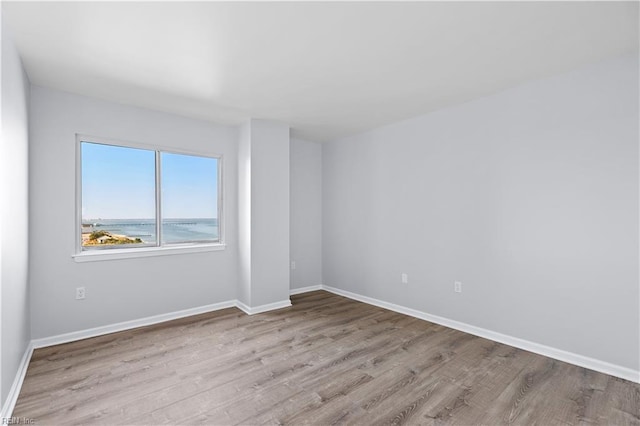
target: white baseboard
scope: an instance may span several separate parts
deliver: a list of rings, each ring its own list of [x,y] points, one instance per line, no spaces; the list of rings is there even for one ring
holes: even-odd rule
[[[172,312],[114,324],[83,330],[32,340],[32,344],[34,348],[39,348],[61,344],[93,337],[101,336],[107,334],[155,324],[163,322],[218,310],[237,306],[235,299],[223,302]]]
[[[383,308],[441,325],[491,340],[579,366],[631,381],[640,384],[640,372],[629,368],[555,348],[507,335],[446,318],[365,296],[329,286],[323,285],[323,289],[332,293],[365,303]]]
[[[299,288],[294,288],[290,290],[290,295],[293,295],[305,293],[324,289],[322,285],[312,285],[314,286],[310,286]]]
[[[288,298],[286,300],[258,306],[254,307],[250,307],[240,301],[236,301],[236,306],[243,311],[249,315],[252,315],[265,312],[284,308],[292,306],[291,302]]]
[[[236,300],[236,307],[244,312],[248,315],[250,315],[251,308],[250,307],[239,300]]]
[[[15,378],[0,412],[0,419],[7,419],[11,417],[21,389],[27,370],[34,348],[33,344],[31,341],[26,348],[17,370]]]
[[[266,312],[272,310],[279,309],[291,306],[291,301],[288,299],[281,301],[254,307],[249,307],[238,300],[233,300],[172,312],[114,324],[103,326],[37,339],[30,341],[34,348],[41,348],[90,338],[150,325],[218,310],[232,307],[236,307],[250,315]]]

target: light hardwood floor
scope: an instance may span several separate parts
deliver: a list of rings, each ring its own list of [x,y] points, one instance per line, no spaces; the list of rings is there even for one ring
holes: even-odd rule
[[[640,425],[640,385],[558,361],[427,322],[319,291],[292,297],[293,307],[249,317],[233,308],[67,344],[35,350],[13,416],[33,418],[40,424],[319,424],[461,424],[465,425],[532,424],[544,425],[571,424]]]

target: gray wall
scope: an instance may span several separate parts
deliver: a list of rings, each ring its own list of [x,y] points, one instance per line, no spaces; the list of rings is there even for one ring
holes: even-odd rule
[[[291,261],[295,261],[296,269],[291,271],[290,287],[293,289],[322,284],[322,154],[322,144],[292,138],[290,146],[290,172],[291,190],[290,203],[290,251]]]
[[[289,180],[289,127],[283,124],[264,120],[252,119],[240,126],[238,144],[239,257],[239,278],[238,299],[250,308],[289,300]]]
[[[38,87],[31,87],[31,206],[31,296],[33,338],[40,338],[235,299],[237,284],[237,129],[152,111],[115,104]],[[82,263],[76,263],[71,257],[75,249],[75,133],[169,147],[173,146],[204,153],[223,155],[225,204],[224,219],[227,249],[223,251]],[[86,300],[75,301],[75,289],[79,286],[86,286]]]
[[[638,181],[638,56],[628,56],[597,63],[566,74],[526,84],[495,95],[323,145],[323,274],[324,284],[633,369],[639,370]],[[463,293],[452,291],[455,279],[463,283]],[[409,275],[409,284],[400,284],[403,271]]]
[[[2,132],[0,144],[0,303],[1,328],[0,351],[0,404],[4,403],[17,372],[22,357],[30,339],[30,315],[28,273],[29,210],[28,201],[29,178],[28,173],[29,133],[29,81],[24,71],[16,49],[4,25],[2,25],[2,84],[1,88],[2,116]]]
[[[252,306],[251,299],[251,278],[252,274],[251,263],[251,221],[252,217],[251,212],[251,122],[248,121],[239,127],[238,148],[238,261],[238,283],[237,296],[238,300],[250,307]]]
[[[255,307],[289,300],[289,199],[290,195],[289,184],[289,129],[288,125],[262,120],[251,120],[251,307]]]

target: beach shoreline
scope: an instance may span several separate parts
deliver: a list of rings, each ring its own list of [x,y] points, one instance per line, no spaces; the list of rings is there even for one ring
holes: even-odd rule
[[[117,234],[106,231],[99,231],[85,232],[83,231],[81,235],[82,237],[82,247],[91,246],[106,246],[111,245],[134,244],[143,244],[144,242],[141,238],[136,238],[121,234]],[[100,232],[99,236],[92,237],[96,232]]]

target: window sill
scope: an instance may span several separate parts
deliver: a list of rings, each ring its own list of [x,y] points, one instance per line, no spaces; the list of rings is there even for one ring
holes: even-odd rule
[[[105,250],[85,251],[81,253],[72,255],[75,262],[85,262],[102,261],[123,259],[183,254],[216,251],[225,250],[226,244],[215,243],[217,244],[206,244],[160,247],[154,247],[130,249],[117,249]]]

